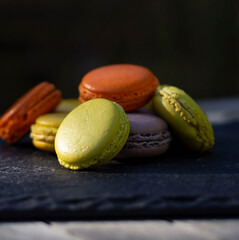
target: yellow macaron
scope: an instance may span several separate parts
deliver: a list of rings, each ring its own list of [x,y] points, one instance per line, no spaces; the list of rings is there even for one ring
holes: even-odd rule
[[[51,152],[55,152],[54,143],[56,134],[59,127],[64,118],[66,117],[67,113],[50,113],[39,116],[36,120],[35,124],[31,125],[31,131],[30,136],[33,140],[33,144],[36,148],[47,151]]]
[[[70,98],[68,99],[62,99],[62,100],[56,107],[54,111],[55,112],[57,112],[62,113],[60,112],[66,113],[64,112],[68,113],[70,112],[75,108],[81,104],[79,100],[78,99]]]

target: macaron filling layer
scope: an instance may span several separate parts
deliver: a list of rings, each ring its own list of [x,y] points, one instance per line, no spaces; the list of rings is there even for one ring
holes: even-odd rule
[[[130,134],[126,143],[123,149],[136,149],[153,148],[157,148],[166,144],[169,144],[171,140],[171,135],[169,131],[164,131],[166,132],[152,134],[148,133],[149,134]]]
[[[54,144],[55,137],[54,135],[50,136],[52,135],[41,135],[33,133],[32,134],[31,132],[30,137],[34,140],[45,142]]]
[[[32,124],[34,125],[31,125],[31,133],[34,133],[36,135],[54,136],[55,136],[58,129],[59,128],[53,127],[41,126],[36,124]]]

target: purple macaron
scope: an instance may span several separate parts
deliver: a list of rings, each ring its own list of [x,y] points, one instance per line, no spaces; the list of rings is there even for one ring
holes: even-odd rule
[[[117,156],[117,158],[152,157],[160,155],[164,153],[169,147],[171,140],[171,135],[168,130],[168,126],[166,122],[162,119],[156,116],[151,114],[137,113],[129,113],[127,114],[130,124],[130,133],[127,142],[123,148]]]

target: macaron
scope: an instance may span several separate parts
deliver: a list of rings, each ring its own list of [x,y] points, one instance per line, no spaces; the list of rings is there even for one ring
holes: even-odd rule
[[[54,111],[55,112],[59,112],[59,113],[63,112],[64,113],[68,113],[78,106],[79,106],[80,103],[78,99],[73,99],[69,98],[71,99],[62,99],[62,100],[56,107]]]
[[[33,140],[33,145],[37,148],[42,150],[51,152],[55,152],[55,150],[54,143],[56,134],[59,127],[64,118],[66,117],[67,113],[49,113],[40,116],[36,119],[35,124],[31,125],[31,131],[30,136]]]
[[[127,116],[129,120],[130,126],[130,133],[126,143],[123,148],[117,156],[116,158],[145,158],[158,156],[166,152],[170,145],[171,139],[171,135],[168,129],[167,123],[162,119],[157,116],[151,114],[139,113],[128,113]]]
[[[61,92],[58,90],[56,90],[54,85],[50,83],[46,82],[42,82],[30,90],[23,96],[8,110],[2,116],[0,119],[0,137],[7,142],[12,144],[15,143],[22,138],[25,134],[29,132],[31,126],[35,121],[37,117],[43,114],[53,111],[54,109],[61,100]]]
[[[115,102],[119,104],[123,107],[126,112],[130,112],[135,110],[141,107],[149,102],[153,95],[159,83],[158,79],[155,76],[148,68],[142,66],[130,64],[118,64],[114,65],[110,65],[97,68],[89,72],[83,77],[81,82],[79,85],[79,90],[80,94],[79,99],[82,102],[92,99],[99,98],[103,98],[108,99]]]
[[[154,109],[158,115],[164,119],[170,126],[175,134],[185,146],[192,150],[203,152],[213,147],[214,143],[214,138],[213,129],[207,117],[203,111],[195,101],[186,93],[182,90],[176,87],[167,85],[162,85],[157,88],[153,101],[153,105]]]
[[[153,109],[152,98],[147,104],[133,112],[138,113],[143,113],[156,115],[156,114]]]
[[[128,119],[122,107],[117,103],[104,99],[93,99],[80,105],[68,114],[61,124],[57,132],[55,140],[55,149],[60,164],[65,167],[73,170],[77,170],[95,166],[101,165],[107,162],[117,155],[124,145],[128,137],[130,128]]]

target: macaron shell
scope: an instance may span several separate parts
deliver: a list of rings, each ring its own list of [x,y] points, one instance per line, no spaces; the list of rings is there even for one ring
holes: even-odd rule
[[[158,79],[154,75],[150,70],[144,67],[136,65],[130,64],[115,64],[117,65],[112,65],[100,67],[91,71],[84,76],[79,86],[79,90],[80,94],[79,98],[80,102],[84,102],[92,99],[99,98],[103,98],[108,99],[115,102],[119,104],[123,107],[126,112],[130,112],[135,110],[141,107],[149,102],[153,95],[159,83]]]
[[[100,67],[91,71],[84,76],[82,80],[82,85],[87,89],[93,91],[91,92],[108,94],[117,93],[121,94],[123,92],[125,93],[129,92],[133,92],[138,89],[146,87],[154,81],[155,81],[155,77],[153,73],[148,69],[142,66],[130,64],[114,64],[116,65],[111,65]]]
[[[55,150],[54,143],[48,143],[44,141],[35,140],[34,138],[33,143],[33,145],[37,148],[41,150],[47,151],[50,152],[55,152]]]
[[[47,96],[39,101],[34,107],[27,112],[27,114],[29,121],[31,124],[35,121],[37,117],[47,113],[50,112],[52,112],[56,106],[61,100],[61,93],[59,90],[55,90]]]
[[[94,99],[82,104],[73,110],[63,121],[57,132],[55,142],[55,147],[59,162],[64,166],[75,170],[88,167],[93,165],[102,164],[108,161],[118,153],[127,139],[129,131],[129,125],[128,120],[122,108],[117,104],[105,99]]]
[[[64,119],[67,115],[67,113],[47,113],[49,114],[45,114],[40,116],[36,119],[36,125],[50,127],[58,128]]]
[[[213,131],[212,127],[205,114],[202,110],[192,98],[182,90],[175,87],[161,85],[157,90],[155,95],[153,99],[153,104],[154,108],[158,115],[165,119],[174,130],[184,145],[188,146],[190,149],[198,151],[205,151],[210,148],[214,145],[214,140]]]
[[[116,102],[122,106],[126,112],[130,112],[135,110],[143,106],[149,102],[152,99],[154,92],[158,85],[158,81],[156,79],[155,81],[148,85],[148,86],[141,89],[138,89],[133,92],[123,93],[125,92],[118,93],[106,94],[91,92],[91,91],[87,89],[81,84],[79,88],[80,94],[79,101],[84,102],[93,99],[99,98],[103,98]]]
[[[77,99],[62,99],[62,100],[57,106],[54,111],[55,112],[64,113],[68,113],[70,112],[75,108],[80,105],[80,101]]]
[[[130,127],[128,119],[123,109],[120,105],[116,104],[116,108],[117,107],[120,114],[120,124],[119,128],[118,133],[114,138],[108,147],[98,156],[98,160],[95,166],[101,165],[108,161],[109,160],[114,158],[121,150],[126,142],[129,135]]]
[[[149,134],[160,133],[168,130],[168,126],[166,122],[162,119],[157,116],[147,114],[135,113],[128,113],[127,116],[129,120],[130,124],[130,133],[133,134]]]
[[[145,158],[146,162],[148,159],[146,158],[149,158],[159,156],[166,152],[169,148],[170,144],[168,143],[171,141],[167,141],[159,147],[155,148],[140,148],[124,149],[118,154],[116,158],[121,159],[125,159],[125,158],[129,159],[136,158]]]

